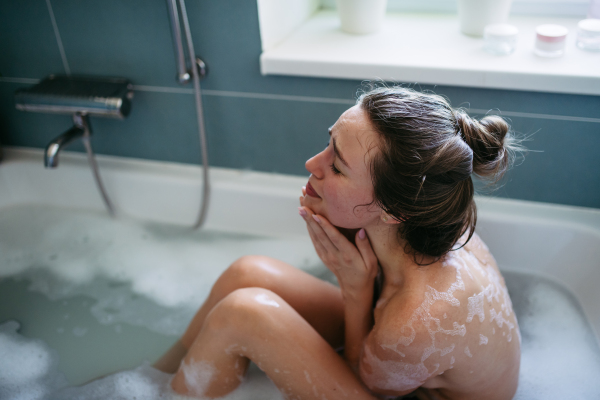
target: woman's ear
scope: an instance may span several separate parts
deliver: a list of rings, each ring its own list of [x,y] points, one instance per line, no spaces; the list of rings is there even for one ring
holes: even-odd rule
[[[398,220],[391,216],[389,214],[382,210],[380,218],[383,223],[388,224],[399,224],[405,221]]]

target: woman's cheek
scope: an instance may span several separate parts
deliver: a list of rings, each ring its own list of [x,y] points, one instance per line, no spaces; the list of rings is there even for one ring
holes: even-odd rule
[[[349,195],[351,194],[330,188],[324,190],[327,201],[326,202],[327,205],[324,216],[334,225],[339,227],[351,229],[358,227],[354,214],[354,206]]]

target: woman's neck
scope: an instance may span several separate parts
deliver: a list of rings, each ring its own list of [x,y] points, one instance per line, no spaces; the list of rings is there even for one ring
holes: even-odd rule
[[[372,247],[381,267],[387,284],[398,285],[402,284],[406,272],[414,263],[411,256],[405,253],[405,242],[398,238],[396,225],[379,223],[373,226],[365,228]]]

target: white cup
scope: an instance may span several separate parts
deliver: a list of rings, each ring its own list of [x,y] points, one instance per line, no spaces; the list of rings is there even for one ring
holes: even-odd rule
[[[338,10],[341,22],[341,26],[342,30],[348,33],[359,34],[367,34],[377,32],[382,26],[386,10],[387,0],[336,0]]]
[[[491,24],[503,24],[507,22],[510,11],[512,0],[458,0],[458,12],[461,32],[467,35],[480,37],[483,36],[485,26]]]

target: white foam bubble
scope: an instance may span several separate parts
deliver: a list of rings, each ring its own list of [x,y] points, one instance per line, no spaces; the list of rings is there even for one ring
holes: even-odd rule
[[[58,363],[58,355],[39,339],[28,339],[18,334],[19,324],[13,320],[0,325],[0,399],[37,400],[43,399],[50,393],[62,387],[66,386],[67,382],[64,376],[56,370]]]
[[[186,386],[194,396],[199,397],[203,396],[206,392],[216,372],[217,372],[213,364],[202,360],[197,362],[193,358],[187,363],[182,363],[181,370],[184,374]]]
[[[600,348],[584,315],[573,297],[557,284],[538,277],[520,274],[506,274],[507,282],[515,285],[515,303],[522,334],[522,352],[519,385],[515,400],[575,399],[600,399]]]

